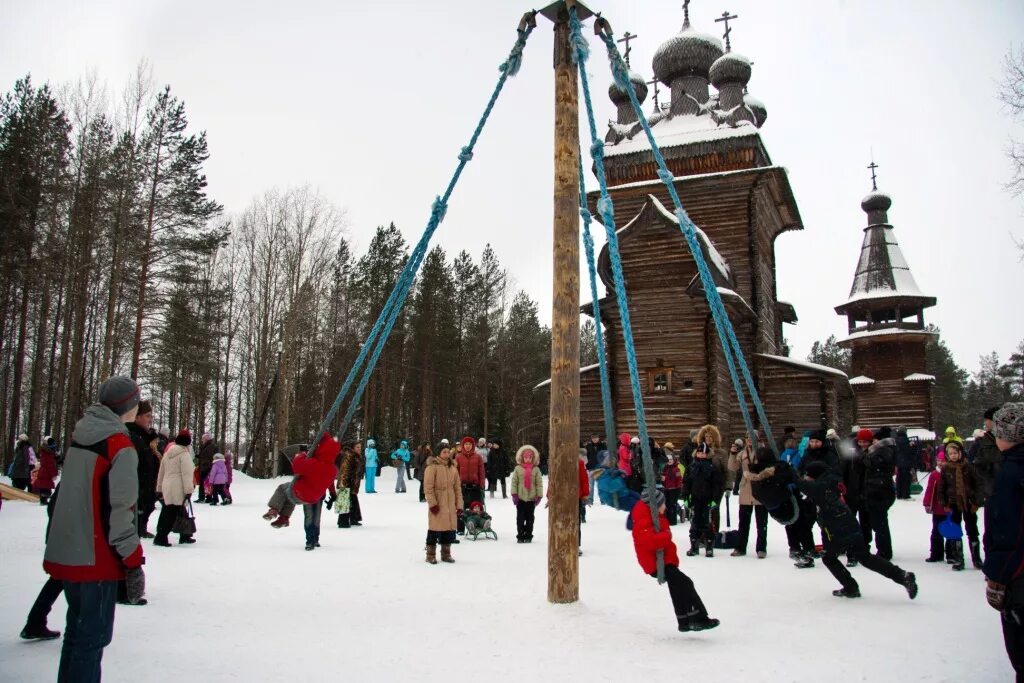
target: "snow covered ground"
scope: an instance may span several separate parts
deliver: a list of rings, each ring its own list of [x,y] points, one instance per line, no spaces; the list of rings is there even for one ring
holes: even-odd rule
[[[983,577],[976,569],[954,574],[946,565],[925,565],[930,522],[918,500],[897,503],[891,513],[897,564],[918,574],[920,596],[911,602],[902,588],[862,568],[853,570],[865,597],[850,601],[831,597],[836,583],[822,566],[802,571],[791,567],[782,528],[770,521],[768,558],[683,557],[682,569],[691,576],[721,628],[692,636],[677,633],[666,589],[640,572],[622,513],[595,505],[583,530],[580,602],[566,607],[546,603],[546,512],[539,513],[534,544],[516,545],[514,510],[509,500],[488,500],[500,541],[465,542],[453,547],[457,564],[430,566],[422,560],[427,514],[412,485],[407,495],[393,495],[394,469],[386,468],[375,496],[360,495],[366,521],[362,528],[337,529],[334,516],[325,515],[320,550],[304,552],[300,513],[289,529],[273,530],[260,517],[275,482],[235,476],[233,507],[197,506],[198,544],[158,548],[146,541],[148,607],[117,607],[114,641],[104,655],[105,682],[222,681],[434,681],[449,678],[476,681],[602,681],[694,679],[713,681],[814,681],[841,676],[845,681],[1012,681],[996,613],[985,603]],[[61,641],[26,643],[17,638],[28,610],[45,578],[41,568],[45,511],[37,505],[7,501],[0,512],[0,682],[54,680]],[[50,617],[50,627],[63,630],[65,605],[60,599]],[[686,527],[673,528],[682,551]]]

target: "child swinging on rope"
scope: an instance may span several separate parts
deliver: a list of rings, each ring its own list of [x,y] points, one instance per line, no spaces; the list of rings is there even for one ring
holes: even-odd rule
[[[280,484],[268,502],[269,510],[262,516],[266,520],[274,520],[271,525],[276,528],[289,526],[289,518],[297,505],[314,505],[318,507],[328,489],[333,490],[333,482],[337,474],[337,470],[334,464],[340,450],[339,442],[329,434],[325,434],[310,457],[306,452],[301,452],[294,457],[291,464],[294,475],[292,481]]]

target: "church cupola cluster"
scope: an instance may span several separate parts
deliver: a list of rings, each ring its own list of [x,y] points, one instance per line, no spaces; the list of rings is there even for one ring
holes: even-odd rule
[[[654,85],[655,111],[648,117],[649,125],[667,127],[665,123],[684,116],[693,119],[681,125],[693,129],[736,128],[747,124],[759,129],[768,116],[764,104],[746,92],[752,73],[752,62],[746,57],[731,50],[731,21],[739,17],[726,11],[716,21],[724,24],[724,40],[694,28],[689,17],[689,0],[684,3],[684,21],[681,31],[658,46],[652,61],[654,80],[645,82],[642,76],[631,70],[630,78],[637,90],[638,99],[643,100],[648,92],[647,85]],[[616,120],[611,122],[606,141],[613,144],[633,139],[642,129],[626,95],[614,83],[609,89],[609,96],[617,110]],[[670,102],[658,108],[658,83],[670,90]],[[630,51],[629,41],[638,37],[627,32],[619,42],[626,42],[625,56],[627,64]]]

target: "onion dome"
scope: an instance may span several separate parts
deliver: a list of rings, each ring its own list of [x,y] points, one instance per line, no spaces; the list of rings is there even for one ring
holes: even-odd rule
[[[653,57],[652,65],[655,77],[664,84],[671,86],[672,79],[679,76],[697,75],[707,78],[709,70],[714,62],[724,54],[722,43],[717,37],[694,30],[686,20],[680,33],[661,44]]]
[[[749,94],[744,94],[743,99],[743,103],[753,112],[755,119],[755,126],[759,128],[763,125],[767,117],[767,111],[763,102]]]
[[[630,69],[629,74],[629,79],[635,89],[638,101],[642,103],[645,101],[648,93],[648,88],[644,78]],[[613,81],[608,90],[609,97],[616,106],[623,104],[629,103],[629,99],[628,94],[620,89],[617,84]]]
[[[890,196],[883,192],[875,190],[864,197],[861,203],[862,210],[869,214],[873,212],[887,212],[892,204],[892,200]]]
[[[720,89],[722,84],[729,83],[737,83],[746,86],[751,76],[751,63],[746,57],[734,52],[728,52],[716,60],[710,65],[709,74],[711,84]]]

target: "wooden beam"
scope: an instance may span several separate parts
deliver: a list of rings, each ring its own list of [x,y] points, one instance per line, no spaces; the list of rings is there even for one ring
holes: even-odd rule
[[[549,430],[549,486],[548,601],[554,603],[569,603],[578,601],[578,512],[579,486],[577,472],[579,441],[579,192],[578,178],[579,148],[577,70],[571,58],[570,35],[567,10],[562,6],[555,21],[554,61],[555,77],[554,214],[553,237],[553,280],[550,425]]]

